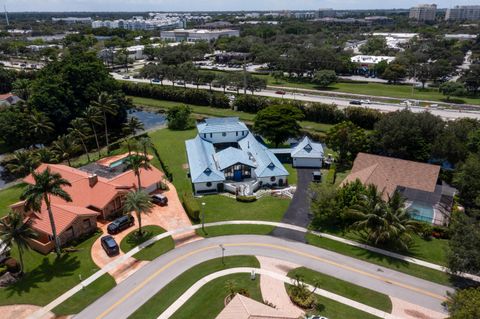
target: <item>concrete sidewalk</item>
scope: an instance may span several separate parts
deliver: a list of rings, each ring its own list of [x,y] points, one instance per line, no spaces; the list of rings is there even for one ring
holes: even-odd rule
[[[253,272],[261,276],[267,276],[273,279],[289,284],[294,284],[294,280],[284,275],[279,274],[273,271],[263,269],[246,267],[240,267],[223,270],[213,273],[204,277],[198,281],[192,286],[158,317],[158,319],[168,319],[201,288],[212,280],[228,275],[242,273],[247,273],[251,274]],[[356,309],[381,318],[390,319],[401,319],[401,318],[355,301],[319,288],[315,289],[312,285],[307,285],[308,289],[318,295],[335,301]]]

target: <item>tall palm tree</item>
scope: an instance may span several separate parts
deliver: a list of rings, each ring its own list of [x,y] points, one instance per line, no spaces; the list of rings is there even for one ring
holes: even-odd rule
[[[366,190],[365,194],[361,194],[360,202],[352,210],[350,214],[356,221],[352,224],[352,228],[364,232],[367,241],[375,245],[393,245],[407,251],[411,240],[410,234],[417,232],[418,222],[410,219],[410,213],[405,207],[405,200],[397,191],[385,201],[382,198],[383,191],[379,193],[375,185],[369,185]]]
[[[151,212],[153,205],[150,197],[146,192],[139,190],[135,191],[132,191],[127,194],[125,200],[124,204],[124,208],[125,212],[129,214],[134,211],[136,215],[138,224],[138,232],[139,236],[142,236],[142,227],[141,218],[143,214],[147,214]]]
[[[5,218],[0,219],[0,240],[5,243],[7,247],[12,247],[14,243],[17,247],[20,261],[21,271],[23,274],[24,268],[23,252],[29,249],[28,240],[37,237],[37,235],[30,227],[31,221],[30,219],[26,220],[22,214],[11,210]]]
[[[96,108],[91,106],[86,109],[86,110],[83,115],[87,123],[91,125],[92,130],[94,134],[96,144],[99,158],[101,157],[101,151],[97,133],[96,128],[96,126],[101,124],[101,112]]]
[[[31,90],[31,81],[27,79],[19,79],[12,83],[12,92],[16,94],[17,96],[26,101],[29,98]]]
[[[93,101],[90,105],[98,109],[102,113],[105,131],[106,144],[107,150],[107,154],[109,151],[109,141],[108,137],[107,116],[108,114],[112,115],[116,115],[117,113],[118,106],[109,94],[105,92],[102,92],[99,96],[97,101]]]
[[[132,154],[132,151],[134,148],[135,150],[138,145],[138,144],[135,139],[131,138],[127,138],[123,141],[122,146],[127,147],[129,156],[133,155]]]
[[[54,126],[49,117],[45,115],[45,113],[37,111],[38,110],[32,109],[28,117],[29,122],[30,132],[29,132],[32,137],[32,143],[40,142],[44,141],[47,136],[54,131]]]
[[[57,140],[52,143],[52,148],[53,152],[57,155],[60,161],[66,160],[69,166],[71,166],[71,162],[70,160],[74,154],[78,151],[78,145],[75,140],[75,139],[68,135],[62,135],[57,138]]]
[[[62,188],[65,186],[71,186],[70,182],[62,177],[59,173],[52,173],[48,167],[42,172],[32,172],[32,176],[34,180],[34,184],[29,184],[24,190],[20,198],[25,201],[26,209],[39,212],[42,206],[42,202],[45,203],[49,218],[57,256],[61,255],[61,244],[58,236],[57,235],[55,222],[51,207],[51,196],[59,197],[68,202],[72,201],[71,196]]]
[[[72,120],[70,124],[71,128],[68,128],[69,134],[82,144],[84,150],[87,157],[88,162],[90,162],[90,158],[88,149],[86,145],[85,141],[88,137],[90,133],[90,129],[89,126],[85,120],[85,119],[81,118],[77,118],[73,120]]]
[[[144,129],[144,125],[137,117],[133,116],[132,117],[128,119],[126,123],[124,123],[123,127],[123,131],[124,131],[126,135],[130,135],[133,136],[137,133],[136,132]]]
[[[22,177],[27,175],[31,173],[39,164],[38,158],[34,152],[30,151],[22,150],[24,151],[18,151],[14,152],[12,161],[7,164],[6,167],[7,170],[14,175]]]
[[[138,183],[137,189],[141,191],[141,179],[140,175],[141,171],[142,168],[148,170],[152,168],[148,162],[148,158],[144,156],[136,154],[137,155],[132,155],[128,157],[125,161],[125,163],[127,167],[133,170],[136,177],[137,175]]]
[[[154,145],[151,140],[150,137],[146,136],[139,139],[138,142],[139,148],[143,151],[143,155],[146,159],[148,157],[148,153],[147,150],[154,147]]]

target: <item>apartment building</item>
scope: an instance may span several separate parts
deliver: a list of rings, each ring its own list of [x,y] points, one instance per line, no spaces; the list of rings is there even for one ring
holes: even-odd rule
[[[445,20],[450,21],[467,21],[480,20],[480,5],[473,5],[469,6],[456,6],[453,8],[449,8],[446,13]]]
[[[409,17],[410,19],[422,22],[430,21],[434,21],[436,17],[437,4],[420,4],[410,9]]]

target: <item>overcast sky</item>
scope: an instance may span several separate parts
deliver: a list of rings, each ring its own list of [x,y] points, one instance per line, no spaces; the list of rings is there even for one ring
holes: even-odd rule
[[[439,7],[450,7],[457,4],[469,5],[476,4],[480,4],[480,0],[440,0],[436,1],[426,0],[398,0],[394,1],[390,0],[0,0],[0,4],[5,4],[9,12],[20,11],[138,11],[217,11],[240,10],[279,10],[283,9],[298,10],[302,10],[324,8],[347,9],[362,9],[407,8],[419,3],[432,2],[437,3]]]

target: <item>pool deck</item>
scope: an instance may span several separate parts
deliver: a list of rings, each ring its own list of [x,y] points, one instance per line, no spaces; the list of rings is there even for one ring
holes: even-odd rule
[[[122,160],[132,155],[143,155],[142,153],[134,152],[133,151],[130,155],[127,151],[127,153],[125,153],[108,157],[103,158],[97,161],[96,163],[103,166],[109,167],[114,163],[118,161]],[[152,155],[147,155],[148,159],[150,160],[154,159]]]

